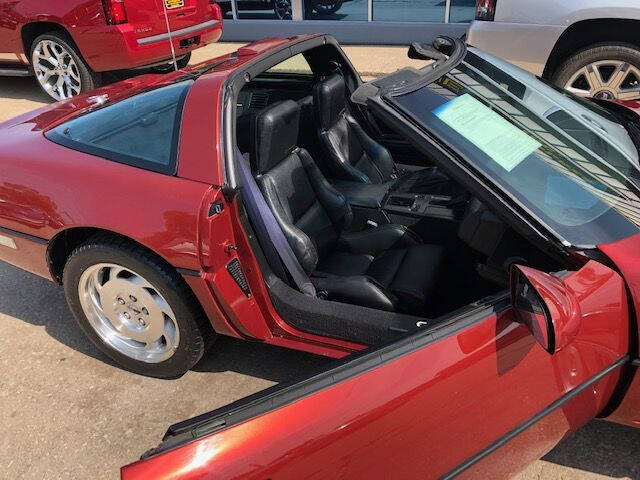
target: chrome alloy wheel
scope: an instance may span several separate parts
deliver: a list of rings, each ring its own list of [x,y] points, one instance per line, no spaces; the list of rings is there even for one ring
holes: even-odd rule
[[[89,323],[104,343],[124,355],[133,359],[149,363],[158,363],[166,360],[173,355],[179,344],[179,330],[174,312],[156,288],[141,276],[130,269],[110,263],[101,263],[89,267],[82,273],[78,286],[78,292],[81,305]]]
[[[32,64],[37,80],[45,91],[51,96],[57,100],[63,100],[79,94],[82,88],[80,73],[77,65],[70,53],[60,44],[52,40],[41,40],[35,47],[32,54]]]
[[[582,68],[573,74],[564,86],[567,91],[579,96],[610,100],[617,99],[634,99],[640,97],[640,70],[629,63],[618,60],[601,60],[590,64]]]

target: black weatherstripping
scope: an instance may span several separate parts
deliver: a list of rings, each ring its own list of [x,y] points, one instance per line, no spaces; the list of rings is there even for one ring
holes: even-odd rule
[[[33,242],[39,244],[45,245],[49,243],[49,240],[47,239],[32,235],[21,232],[11,229],[4,227],[0,227],[0,233],[4,233]]]
[[[465,43],[459,39],[441,36],[434,39],[433,46],[423,45],[416,43],[412,44],[408,52],[408,58],[435,59],[435,63],[424,67],[418,70],[410,67],[406,67],[395,72],[378,78],[372,81],[363,84],[353,92],[351,98],[354,103],[365,104],[367,100],[376,96],[383,97],[388,95],[392,97],[407,94],[419,89],[433,82],[453,69],[463,61],[467,51]]]
[[[146,459],[191,442],[205,435],[225,429],[257,416],[287,405],[319,391],[360,375],[426,347],[484,320],[490,315],[499,314],[509,308],[509,299],[507,293],[498,295],[481,300],[439,319],[439,324],[434,328],[427,328],[375,349],[353,354],[335,362],[333,367],[317,374],[279,384],[239,400],[223,407],[173,425],[167,431],[160,446],[144,453],[140,459]]]
[[[584,391],[589,387],[624,365],[629,362],[629,357],[625,355],[611,365],[581,384],[552,403],[545,408],[522,423],[486,447],[482,450],[466,460],[457,467],[444,475],[439,479],[446,480],[456,477],[490,454],[501,447],[549,414],[561,407],[566,403]]]

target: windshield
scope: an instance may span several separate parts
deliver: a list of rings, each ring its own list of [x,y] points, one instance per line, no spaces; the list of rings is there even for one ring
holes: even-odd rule
[[[638,151],[623,125],[604,108],[573,96],[546,84],[527,72],[470,47],[464,61],[433,83],[406,94],[393,97],[393,102],[466,159],[540,219],[562,239],[575,246],[591,246],[624,238],[638,232],[640,225],[640,175]]]

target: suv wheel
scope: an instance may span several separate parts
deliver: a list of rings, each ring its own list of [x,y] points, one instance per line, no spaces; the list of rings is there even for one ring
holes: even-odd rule
[[[40,87],[52,98],[56,100],[63,100],[96,88],[100,83],[100,75],[95,73],[91,70],[66,34],[57,32],[40,35],[34,40],[31,50],[31,64]]]
[[[629,44],[601,44],[588,47],[580,51],[566,61],[556,72],[553,78],[554,83],[574,94],[584,97],[591,97],[608,100],[619,99],[623,100],[640,98],[640,51]]]

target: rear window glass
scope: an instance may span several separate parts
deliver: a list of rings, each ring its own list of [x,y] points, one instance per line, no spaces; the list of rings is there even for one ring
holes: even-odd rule
[[[122,163],[166,174],[174,174],[176,170],[176,161],[182,111],[185,97],[193,81],[186,81],[139,94],[66,122],[47,132],[47,138],[66,147]]]

